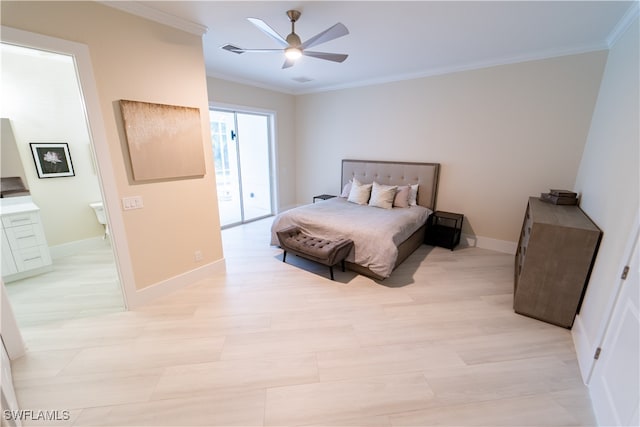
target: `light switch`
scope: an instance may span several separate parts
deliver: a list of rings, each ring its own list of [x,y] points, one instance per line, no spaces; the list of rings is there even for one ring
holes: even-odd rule
[[[144,207],[143,202],[143,200],[141,196],[134,196],[130,197],[125,197],[122,199],[123,207],[124,210],[140,209]]]

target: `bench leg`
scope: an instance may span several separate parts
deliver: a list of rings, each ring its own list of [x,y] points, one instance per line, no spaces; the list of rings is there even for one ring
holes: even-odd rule
[[[286,256],[287,254],[286,249],[283,254],[283,260],[281,261],[285,262],[286,260]]]
[[[335,280],[334,279],[333,267],[331,266],[329,267],[330,271],[330,274],[331,280]]]
[[[342,260],[341,264],[342,266],[342,271],[345,272],[345,260]]]

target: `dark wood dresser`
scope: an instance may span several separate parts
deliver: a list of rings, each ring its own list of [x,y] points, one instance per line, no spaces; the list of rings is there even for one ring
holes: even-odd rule
[[[514,298],[514,312],[567,328],[571,328],[580,306],[597,252],[602,232],[578,206],[556,205],[542,201],[536,197],[530,197],[527,207],[515,259]]]

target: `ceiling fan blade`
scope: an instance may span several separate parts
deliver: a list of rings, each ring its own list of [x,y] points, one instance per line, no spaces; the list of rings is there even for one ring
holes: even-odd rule
[[[257,18],[247,18],[249,21],[270,37],[283,47],[287,47],[288,45],[287,41],[279,34],[272,28],[262,20]]]
[[[283,49],[238,49],[237,52],[240,53],[246,53],[244,52],[253,53],[283,53]]]
[[[338,23],[333,26],[322,32],[314,36],[306,41],[301,45],[301,49],[309,48],[319,44],[324,43],[329,41],[349,34],[348,29],[342,23]]]
[[[329,53],[323,52],[307,51],[303,51],[303,55],[325,60],[336,62],[342,62],[347,59],[348,55],[346,54]]]
[[[282,67],[282,69],[290,68],[291,67],[295,64],[296,60],[294,60],[287,58],[284,63]]]

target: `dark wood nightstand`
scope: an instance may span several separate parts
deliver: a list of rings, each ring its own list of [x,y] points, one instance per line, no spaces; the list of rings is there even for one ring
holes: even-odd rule
[[[319,195],[317,195],[313,197],[313,203],[317,202],[316,201],[316,199],[325,200],[336,197],[335,195],[323,194]]]
[[[430,215],[427,221],[427,225],[425,233],[425,243],[431,245],[444,247],[453,250],[460,242],[462,226],[464,216],[463,214],[440,211],[436,211]]]

